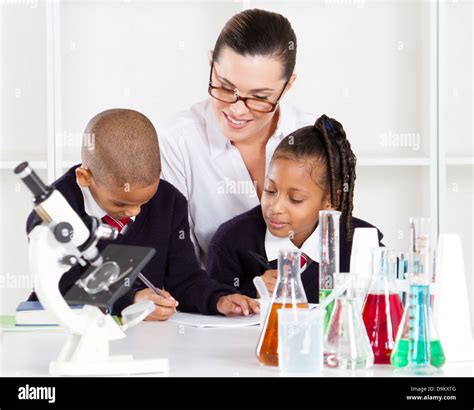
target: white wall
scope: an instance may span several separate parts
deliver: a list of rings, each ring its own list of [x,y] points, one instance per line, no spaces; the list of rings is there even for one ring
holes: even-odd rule
[[[81,134],[88,120],[97,113],[110,107],[125,107],[137,109],[145,114],[156,124],[179,110],[187,109],[193,102],[206,98],[209,67],[208,52],[213,46],[221,27],[230,17],[241,9],[241,4],[232,1],[222,2],[124,2],[95,2],[85,6],[83,2],[70,2],[61,9],[61,34],[63,118],[63,128],[65,135]],[[66,159],[79,159],[77,145],[69,145],[64,149]]]
[[[336,2],[308,2],[288,1],[284,2],[252,1],[252,5],[280,12],[290,19],[297,35],[299,44],[297,69],[298,81],[290,98],[299,105],[317,113],[326,113],[340,119],[347,131],[356,152],[361,156],[382,154],[408,156],[429,155],[429,136],[427,132],[427,113],[422,104],[423,94],[427,81],[428,68],[425,61],[428,50],[428,29],[426,19],[428,15],[428,4],[416,1],[410,2],[356,2],[340,5]],[[422,139],[420,150],[415,151],[409,147],[383,146],[381,136],[390,132],[419,133]]]
[[[31,196],[13,174],[12,167],[6,161],[27,160],[45,160],[47,151],[46,102],[46,24],[44,4],[27,3],[16,5],[0,5],[0,54],[1,58],[0,85],[1,90],[0,115],[0,188],[0,313],[12,312],[18,302],[29,295],[31,284],[27,260],[26,219],[32,208]],[[38,173],[46,179],[46,169]]]
[[[442,3],[440,7],[440,138],[443,152],[441,159],[445,166],[441,171],[441,179],[443,188],[442,197],[442,211],[445,217],[444,222],[441,226],[441,232],[448,233],[457,233],[461,235],[467,276],[467,282],[458,286],[467,286],[468,293],[473,299],[474,293],[473,259],[474,249],[473,235],[474,229],[474,128],[473,82],[474,68],[473,60],[474,56],[474,2],[463,1],[456,4]],[[471,299],[471,320],[474,324],[474,304]]]
[[[1,148],[0,159],[7,160],[13,157],[26,154],[31,159],[46,158],[46,66],[45,62],[46,52],[46,26],[44,5],[40,4],[36,7],[26,6],[1,6],[1,71],[2,102],[1,106],[2,116]]]

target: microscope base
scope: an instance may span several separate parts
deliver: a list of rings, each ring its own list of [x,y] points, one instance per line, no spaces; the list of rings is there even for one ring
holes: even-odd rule
[[[169,363],[167,359],[133,360],[133,356],[111,356],[108,361],[100,363],[82,363],[62,362],[56,361],[50,363],[50,374],[53,376],[100,376],[143,374],[162,373],[168,372],[169,368]]]
[[[52,376],[83,376],[106,375],[124,375],[168,372],[169,368],[168,359],[158,359],[134,360],[131,355],[121,356],[109,356],[109,344],[111,340],[117,340],[125,337],[123,330],[118,326],[110,315],[105,315],[96,307],[86,305],[80,314],[87,323],[83,334],[70,333],[57,360],[50,363],[49,371]]]

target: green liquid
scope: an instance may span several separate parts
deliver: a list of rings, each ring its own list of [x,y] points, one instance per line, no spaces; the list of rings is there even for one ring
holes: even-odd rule
[[[434,366],[438,368],[442,367],[444,365],[445,361],[445,355],[441,344],[439,340],[435,340],[430,342],[430,363]]]
[[[324,330],[325,334],[327,332],[329,323],[333,309],[334,305],[334,301],[330,303],[326,309],[325,315],[324,318]],[[319,303],[322,303],[329,295],[329,294],[334,290],[330,289],[319,290]]]
[[[395,367],[400,368],[408,365],[409,349],[409,345],[410,343],[408,339],[402,339],[399,343],[397,349],[392,352],[391,359],[391,364]],[[442,367],[445,362],[445,357],[440,340],[432,340],[430,343],[430,364],[438,368]],[[426,352],[424,348],[424,341],[418,341],[415,351],[417,353],[414,357],[413,364],[420,365],[426,363]]]

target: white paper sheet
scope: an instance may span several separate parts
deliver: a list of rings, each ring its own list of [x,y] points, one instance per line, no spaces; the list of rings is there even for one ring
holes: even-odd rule
[[[180,324],[190,326],[201,328],[230,328],[252,326],[259,325],[260,321],[260,316],[259,314],[247,316],[242,316],[228,317],[217,315],[207,315],[177,312],[169,319],[169,321]]]
[[[218,315],[206,315],[191,313],[176,312],[169,320],[170,322],[201,328],[233,328],[240,327],[255,326],[260,324],[260,315],[258,314],[246,316],[237,316],[229,317]],[[309,308],[312,309],[316,307],[316,304],[309,304]]]

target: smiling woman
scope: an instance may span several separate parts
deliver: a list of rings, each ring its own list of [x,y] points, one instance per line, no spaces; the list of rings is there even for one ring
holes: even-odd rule
[[[302,111],[282,101],[296,79],[295,68],[297,45],[296,36],[289,21],[283,15],[256,9],[244,11],[232,17],[223,28],[210,55],[210,71],[208,89],[210,98],[191,107],[189,111],[182,112],[158,128],[162,161],[162,176],[178,188],[188,200],[191,234],[197,255],[205,262],[210,241],[217,228],[224,222],[258,205],[263,191],[264,180],[272,154],[282,139],[293,131],[314,122],[316,116]],[[246,189],[224,189],[238,186]]]

